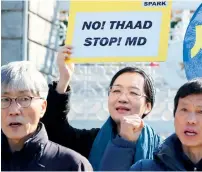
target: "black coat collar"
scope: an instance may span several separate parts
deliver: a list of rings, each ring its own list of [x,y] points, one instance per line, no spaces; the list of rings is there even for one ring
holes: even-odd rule
[[[16,158],[20,158],[20,159],[19,159],[15,159],[20,161],[20,160],[22,158],[24,162],[28,162],[34,158],[37,157],[44,147],[44,145],[48,142],[48,138],[47,133],[43,124],[41,123],[39,123],[38,127],[34,135],[26,141],[23,148],[19,151],[17,151],[13,153],[11,151],[6,137],[3,132],[1,132],[2,138],[2,160],[8,161],[11,160],[16,157]]]
[[[182,145],[176,134],[173,134],[164,141],[154,153],[154,156],[157,161],[165,165],[169,170],[186,171],[194,171],[195,167],[197,170],[198,171],[202,171],[202,160],[201,160],[196,164],[193,163],[184,153],[182,147]]]

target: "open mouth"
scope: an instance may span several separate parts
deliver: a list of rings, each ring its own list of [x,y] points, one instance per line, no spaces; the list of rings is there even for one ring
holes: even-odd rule
[[[119,107],[115,109],[119,112],[127,112],[131,110],[128,108],[123,107]]]
[[[186,136],[193,136],[197,135],[197,132],[193,131],[186,131],[184,132]]]
[[[8,125],[11,127],[15,127],[13,128],[18,127],[22,125],[22,123],[17,122],[13,122]]]

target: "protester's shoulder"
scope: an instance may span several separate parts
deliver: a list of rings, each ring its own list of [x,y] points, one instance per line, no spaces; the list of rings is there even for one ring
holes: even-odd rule
[[[49,145],[48,147],[49,151],[55,152],[55,156],[61,158],[65,157],[70,160],[75,161],[77,161],[77,159],[83,158],[80,154],[68,148],[63,146],[51,141],[49,141]]]
[[[100,128],[93,128],[89,129],[77,129],[83,131],[83,133],[90,134],[93,138],[97,136],[97,135],[100,130]]]
[[[131,166],[130,171],[160,171],[164,169],[160,166],[161,165],[157,163],[153,160],[149,159],[145,159],[137,161],[134,165]]]
[[[90,163],[89,162],[85,157],[73,150],[66,147],[60,145],[56,143],[49,141],[50,146],[49,147],[50,150],[53,149],[56,151],[55,154],[55,158],[59,159],[61,162],[68,163],[66,162],[73,164],[71,165],[80,166],[84,166],[90,169],[91,167]]]
[[[95,139],[97,135],[100,130],[100,128],[83,129],[81,129],[75,128],[70,125],[69,125],[71,129],[71,132],[75,134],[78,140],[79,139],[83,141],[81,142],[85,141],[90,142],[90,141],[94,141],[94,139]]]

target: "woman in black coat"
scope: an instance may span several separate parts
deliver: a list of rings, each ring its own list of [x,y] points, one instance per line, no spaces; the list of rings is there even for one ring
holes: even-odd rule
[[[87,158],[95,170],[123,170],[117,167],[118,158],[123,154],[121,153],[130,151],[130,165],[139,160],[144,158],[153,159],[153,150],[160,144],[161,140],[151,127],[147,125],[143,122],[143,118],[150,113],[153,107],[155,98],[155,93],[152,80],[144,71],[136,67],[126,67],[117,72],[113,77],[110,84],[108,102],[109,114],[110,112],[109,118],[101,128],[94,128],[89,130],[83,129],[78,129],[73,127],[69,124],[67,115],[69,108],[69,101],[71,90],[69,86],[66,93],[65,92],[71,78],[73,71],[73,67],[72,63],[65,64],[64,61],[69,58],[68,56],[71,52],[71,47],[65,46],[60,50],[57,58],[60,74],[60,86],[51,86],[48,99],[49,103],[49,107],[46,114],[42,120],[47,130],[50,139],[55,142],[72,149],[78,152]],[[105,159],[105,156],[112,155],[111,151],[114,152],[113,158]],[[61,92],[56,92],[58,87],[60,88]]]

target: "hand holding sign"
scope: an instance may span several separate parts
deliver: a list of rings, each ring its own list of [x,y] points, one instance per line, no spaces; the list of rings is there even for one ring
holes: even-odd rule
[[[57,58],[57,64],[59,69],[60,77],[59,81],[56,88],[57,92],[61,94],[66,92],[66,90],[68,86],[74,71],[74,63],[72,63],[68,60],[70,60],[70,56],[72,53],[72,47],[70,46],[64,46],[59,50]]]

